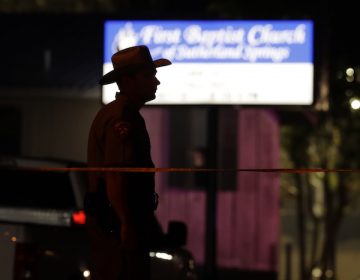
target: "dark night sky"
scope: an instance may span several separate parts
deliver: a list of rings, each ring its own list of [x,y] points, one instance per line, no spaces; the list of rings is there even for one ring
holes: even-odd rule
[[[323,51],[328,52],[331,64],[336,64],[341,60],[354,65],[360,62],[357,43],[358,37],[357,25],[358,11],[351,6],[353,2],[315,1],[306,0],[297,2],[284,0],[266,1],[257,0],[247,1],[207,1],[201,0],[195,1],[191,6],[188,0],[174,5],[176,9],[168,7],[157,8],[152,6],[151,12],[141,9],[130,12],[122,11],[110,15],[100,14],[27,14],[6,14],[0,15],[0,33],[2,37],[0,47],[0,72],[0,85],[36,85],[40,84],[62,86],[72,85],[83,86],[94,86],[97,82],[102,66],[102,20],[108,18],[158,18],[169,19],[173,18],[186,19],[192,18],[245,19],[293,19],[310,18],[315,20],[315,40],[318,44],[316,55],[321,56]],[[44,76],[44,53],[47,49],[51,50],[53,67],[52,71]],[[22,65],[15,70],[14,65]],[[80,72],[84,79],[78,78]],[[78,67],[73,67],[76,60]]]

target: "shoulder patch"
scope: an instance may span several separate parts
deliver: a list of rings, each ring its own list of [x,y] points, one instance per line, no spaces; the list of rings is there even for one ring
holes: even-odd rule
[[[113,127],[115,131],[116,134],[122,137],[127,137],[130,133],[131,128],[131,124],[129,122],[123,121],[119,121],[115,123]]]

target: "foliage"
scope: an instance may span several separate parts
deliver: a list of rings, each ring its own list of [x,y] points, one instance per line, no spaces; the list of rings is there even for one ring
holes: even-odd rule
[[[292,193],[298,205],[298,215],[299,243],[302,261],[301,265],[302,279],[316,278],[323,279],[334,279],[336,275],[336,238],[344,216],[355,210],[358,204],[360,195],[359,182],[360,176],[359,172],[325,172],[327,173],[289,174],[282,176],[282,195]],[[311,168],[342,169],[358,169],[360,165],[359,133],[360,125],[360,112],[351,109],[348,101],[358,95],[357,85],[351,84],[351,94],[349,94],[349,86],[344,80],[347,76],[340,77],[332,83],[330,101],[331,109],[327,112],[311,111],[316,121],[312,123],[295,124],[291,126],[282,127],[282,153],[283,167],[296,168],[306,167]]]

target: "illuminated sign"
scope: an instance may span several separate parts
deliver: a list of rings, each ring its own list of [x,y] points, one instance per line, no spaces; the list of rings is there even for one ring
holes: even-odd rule
[[[157,76],[161,83],[156,94],[158,98],[148,104],[178,105],[187,104],[217,104],[280,105],[310,105],[313,101],[313,77],[314,73],[313,56],[313,23],[308,20],[276,20],[266,21],[262,20],[232,21],[211,20],[205,21],[109,21],[105,22],[104,63],[103,74],[112,70],[111,55],[121,49],[131,46],[144,44],[149,47],[153,59],[166,58],[173,62],[173,66],[158,68]],[[102,101],[107,103],[114,99],[117,88],[116,83],[102,87]]]

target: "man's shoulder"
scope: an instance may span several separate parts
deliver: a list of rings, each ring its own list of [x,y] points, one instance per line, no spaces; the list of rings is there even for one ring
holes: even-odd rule
[[[101,130],[106,129],[109,127],[118,127],[122,128],[123,126],[130,127],[135,126],[138,121],[138,114],[129,106],[123,103],[114,102],[110,104],[105,105],[98,113],[93,123],[94,126]]]
[[[98,111],[94,120],[96,122],[106,122],[110,119],[118,118],[122,118],[125,114],[126,109],[124,108],[125,104],[118,102],[113,101],[107,104],[106,104]]]

